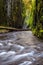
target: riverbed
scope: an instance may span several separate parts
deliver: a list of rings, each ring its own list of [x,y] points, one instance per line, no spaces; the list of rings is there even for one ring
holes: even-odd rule
[[[12,32],[0,34],[0,65],[43,65],[43,41],[41,40],[40,40],[34,36],[33,35],[31,31],[19,31],[17,32]]]

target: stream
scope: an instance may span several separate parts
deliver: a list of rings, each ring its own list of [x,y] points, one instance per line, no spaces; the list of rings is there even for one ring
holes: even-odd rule
[[[38,42],[38,39],[33,36],[31,31],[20,31],[18,32],[12,32],[0,34],[0,65],[43,65],[43,42],[39,40]]]

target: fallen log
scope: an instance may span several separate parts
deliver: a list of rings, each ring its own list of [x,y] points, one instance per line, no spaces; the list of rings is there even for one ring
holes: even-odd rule
[[[0,26],[0,29],[4,29],[12,31],[29,31],[31,29],[21,29],[10,27],[8,27]]]

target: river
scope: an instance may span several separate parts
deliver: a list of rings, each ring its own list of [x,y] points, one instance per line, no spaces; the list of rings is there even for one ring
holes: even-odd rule
[[[33,35],[31,31],[21,31],[17,32],[12,32],[0,34],[0,65],[43,65],[43,41],[40,40],[34,36]]]

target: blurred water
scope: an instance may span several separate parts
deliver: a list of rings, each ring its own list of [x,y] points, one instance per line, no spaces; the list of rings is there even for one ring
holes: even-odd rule
[[[28,33],[31,36],[29,33],[29,32],[23,32],[23,31],[22,32],[10,32],[10,33],[6,33],[6,34],[0,34],[0,65],[43,65],[43,44],[40,45],[40,44],[36,45],[35,44],[32,45],[31,43],[30,45],[27,45],[26,42],[29,41],[27,40],[29,37],[28,37]],[[26,45],[24,45],[25,43]],[[30,32],[31,33],[31,32]],[[27,36],[27,37],[26,36]],[[26,38],[25,38],[26,37]],[[28,43],[29,44],[29,43]]]

